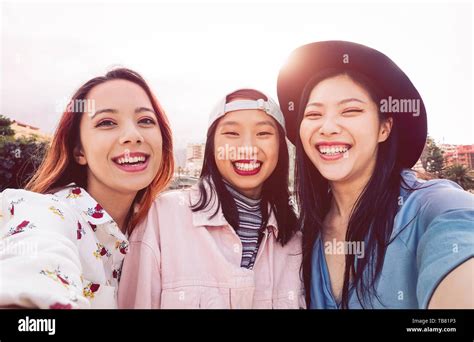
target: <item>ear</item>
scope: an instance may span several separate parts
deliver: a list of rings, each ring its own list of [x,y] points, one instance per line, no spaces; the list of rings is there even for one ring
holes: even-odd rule
[[[378,141],[379,143],[382,142],[386,141],[390,134],[393,124],[393,118],[391,117],[389,117],[383,121],[380,126]]]
[[[83,151],[82,146],[76,146],[73,151],[73,155],[76,162],[81,165],[87,165],[87,160]]]

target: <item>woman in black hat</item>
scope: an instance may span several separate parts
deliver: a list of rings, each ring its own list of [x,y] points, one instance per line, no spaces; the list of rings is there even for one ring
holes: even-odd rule
[[[446,180],[420,181],[410,169],[421,155],[427,135],[426,111],[420,95],[407,76],[384,54],[362,45],[341,41],[328,41],[309,44],[296,49],[280,72],[278,82],[278,97],[286,121],[289,139],[296,145],[296,188],[300,211],[300,221],[303,231],[303,273],[307,298],[310,308],[457,308],[474,306],[473,284],[474,264],[474,198],[454,183]]]

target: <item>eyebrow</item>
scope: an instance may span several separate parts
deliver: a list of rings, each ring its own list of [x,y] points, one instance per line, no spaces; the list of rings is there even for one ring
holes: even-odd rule
[[[270,120],[266,120],[264,121],[259,122],[258,121],[257,126],[269,125],[273,127],[274,128],[276,128],[275,124],[271,121]]]
[[[359,99],[355,98],[347,98],[342,100],[337,103],[339,105],[351,102],[357,102],[365,104],[366,102],[363,101]],[[313,103],[309,103],[306,107],[313,106],[319,106],[317,107],[325,106],[321,103],[317,102],[311,102]]]
[[[269,120],[264,120],[266,121],[261,121],[256,124],[258,126],[269,125],[275,128],[276,128],[275,124],[271,121]],[[241,124],[235,121],[226,121],[222,123],[222,126],[240,126]]]
[[[106,108],[97,111],[92,115],[91,119],[92,119],[97,115],[105,113],[118,114],[118,110],[116,109]],[[139,107],[134,110],[135,114],[137,114],[143,112],[150,112],[156,115],[155,111],[147,107]]]

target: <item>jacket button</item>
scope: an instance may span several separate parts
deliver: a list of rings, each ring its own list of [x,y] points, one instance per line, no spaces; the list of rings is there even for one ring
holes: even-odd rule
[[[234,244],[234,251],[235,253],[239,253],[240,249],[240,246],[238,244]]]

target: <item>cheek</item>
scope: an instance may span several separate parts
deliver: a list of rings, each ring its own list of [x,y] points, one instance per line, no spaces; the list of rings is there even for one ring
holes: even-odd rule
[[[228,159],[227,161],[226,151],[223,145],[223,144],[220,140],[216,138],[214,141],[214,157],[216,165],[220,173],[222,173],[225,169],[227,165]]]
[[[161,132],[158,128],[157,130],[153,130],[147,131],[147,133],[142,135],[146,137],[146,140],[149,144],[155,154],[160,155],[162,154],[163,145],[163,141],[162,137]]]
[[[312,145],[311,141],[314,134],[317,130],[317,124],[314,122],[309,121],[311,120],[303,120],[301,123],[299,133],[302,144],[303,147],[307,155],[311,150],[312,152]]]
[[[278,162],[279,152],[279,142],[277,138],[276,138],[264,145],[262,149],[266,157],[267,166],[268,164],[272,169],[273,170],[274,169]]]

